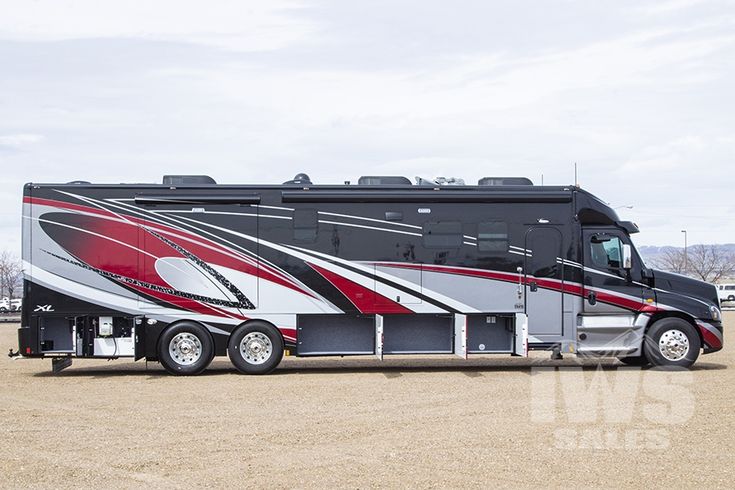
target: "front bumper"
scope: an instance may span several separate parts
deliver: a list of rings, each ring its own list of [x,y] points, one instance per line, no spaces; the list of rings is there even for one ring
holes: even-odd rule
[[[723,345],[723,326],[721,322],[697,320],[696,323],[703,340],[703,352],[706,354],[716,352],[722,349]]]

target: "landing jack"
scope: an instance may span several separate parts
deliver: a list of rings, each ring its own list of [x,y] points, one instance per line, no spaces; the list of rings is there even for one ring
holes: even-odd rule
[[[72,357],[53,357],[52,360],[52,374],[59,374],[63,370],[72,365]]]
[[[561,349],[559,345],[554,345],[556,346],[553,346],[550,358],[552,360],[562,360],[564,359],[562,354],[561,353]]]

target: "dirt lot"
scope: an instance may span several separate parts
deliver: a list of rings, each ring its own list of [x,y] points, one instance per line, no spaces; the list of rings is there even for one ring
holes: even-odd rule
[[[528,359],[493,357],[465,361],[448,358],[404,358],[385,361],[362,359],[286,359],[273,375],[257,377],[237,375],[226,359],[218,358],[204,376],[189,378],[168,377],[157,363],[80,360],[59,376],[49,376],[50,360],[0,360],[0,487],[185,487],[209,485],[220,487],[383,487],[587,486],[602,487],[734,487],[735,459],[735,343],[730,341],[722,352],[702,357],[693,371],[670,373],[621,367],[616,361],[580,364],[571,358],[551,363],[541,352]],[[0,325],[0,347],[16,346],[14,324]],[[735,326],[735,313],[726,313],[726,342]],[[567,366],[558,372],[544,366]]]

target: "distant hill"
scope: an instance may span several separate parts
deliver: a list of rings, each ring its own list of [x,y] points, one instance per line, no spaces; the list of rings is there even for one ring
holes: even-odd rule
[[[684,247],[664,246],[642,246],[637,248],[638,251],[646,264],[650,266],[654,264],[656,260],[661,258],[667,251],[674,250],[682,251]],[[727,244],[718,244],[714,246],[726,253],[735,255],[735,243],[729,243]],[[696,245],[691,245],[688,247],[692,247]]]

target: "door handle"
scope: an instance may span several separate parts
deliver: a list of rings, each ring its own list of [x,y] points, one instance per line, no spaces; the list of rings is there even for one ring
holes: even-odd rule
[[[529,285],[530,289],[531,292],[535,292],[538,291],[538,285],[535,281],[531,281]]]
[[[521,267],[517,267],[518,279],[518,284],[517,293],[519,300],[522,298],[523,292],[523,274],[522,276],[523,268]]]
[[[588,301],[590,305],[595,305],[597,300],[596,299],[596,294],[594,291],[590,291],[587,296]]]

